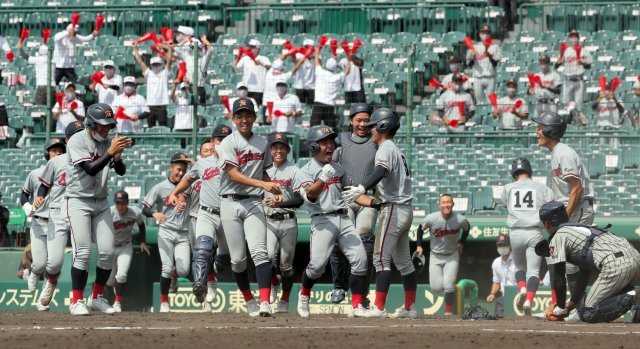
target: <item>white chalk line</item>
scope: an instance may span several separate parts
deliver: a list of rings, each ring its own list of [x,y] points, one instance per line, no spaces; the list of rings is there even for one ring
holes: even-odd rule
[[[553,330],[531,329],[503,329],[485,328],[480,329],[485,332],[508,333],[521,333],[544,334],[564,334],[587,335],[629,335],[631,334],[636,335],[640,335],[640,331],[625,331],[621,332],[617,331],[592,331],[570,330]]]

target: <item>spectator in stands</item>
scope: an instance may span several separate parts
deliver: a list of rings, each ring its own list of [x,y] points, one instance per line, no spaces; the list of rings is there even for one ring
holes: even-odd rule
[[[343,71],[347,71],[347,66],[349,66],[349,73],[345,74],[344,83],[345,103],[349,105],[353,103],[366,103],[366,98],[363,84],[362,69],[364,62],[360,57],[353,55],[355,56],[348,56],[341,59],[339,64]]]
[[[443,87],[440,89],[440,93],[444,92],[444,89],[450,89],[453,83],[452,82],[453,76],[459,76],[462,80],[462,91],[466,92],[471,93],[473,87],[471,83],[471,79],[465,74],[461,70],[463,66],[459,58],[455,56],[452,56],[449,61],[449,67],[450,73],[443,77],[441,83]]]
[[[607,89],[603,91],[600,91],[597,99],[593,102],[592,107],[596,114],[597,126],[605,128],[619,128],[623,122],[623,116],[625,112],[625,108],[623,102],[617,99],[614,91]]]
[[[116,98],[123,86],[123,81],[122,76],[116,73],[116,68],[114,62],[111,60],[106,60],[103,65],[103,69],[102,73],[104,74],[100,82],[92,82],[89,87],[89,89],[98,93],[98,102],[107,104],[113,107]]]
[[[506,81],[506,96],[500,97],[497,101],[497,107],[492,111],[492,115],[495,119],[499,119],[499,128],[505,130],[511,130],[522,129],[523,126],[522,121],[528,119],[528,110],[527,103],[521,98],[517,97],[517,83],[512,80]]]
[[[502,56],[500,48],[496,42],[492,39],[489,27],[485,24],[481,29],[479,35],[480,41],[474,44],[472,49],[468,48],[466,56],[467,64],[472,67],[473,84],[475,103],[484,105],[487,101],[487,96],[491,93],[495,91],[495,87],[496,67]]]
[[[164,126],[168,126],[167,113],[167,106],[169,103],[169,77],[172,60],[173,51],[170,45],[162,45],[165,50],[165,61],[162,57],[155,56],[150,59],[150,69],[145,63],[140,54],[138,46],[133,46],[133,54],[136,61],[140,66],[146,81],[146,100],[149,111],[147,122],[148,127],[153,127],[157,125]]]
[[[81,100],[77,98],[75,84],[70,82],[66,86],[63,94],[56,94],[56,102],[52,110],[53,119],[56,120],[56,133],[63,133],[67,125],[77,120],[84,121],[85,111],[84,103]]]
[[[500,234],[496,241],[497,249],[499,256],[492,263],[492,284],[490,292],[486,299],[488,303],[495,303],[495,317],[502,318],[504,314],[504,290],[505,286],[516,286],[516,282],[515,278],[516,268],[511,253],[510,244],[508,235]]]
[[[453,77],[451,88],[446,90],[436,101],[436,109],[432,115],[431,120],[432,124],[443,126],[449,132],[463,132],[465,129],[465,124],[469,118],[473,115],[475,108],[472,97],[466,92],[462,91],[463,79],[457,75]]]
[[[536,74],[540,81],[533,86],[529,87],[528,93],[535,97],[536,104],[535,111],[536,115],[540,115],[545,112],[557,113],[557,101],[560,93],[561,83],[560,76],[556,71],[552,69],[550,59],[548,56],[544,55],[539,58],[540,72]]]
[[[6,107],[4,101],[4,97],[0,95],[0,140],[5,140],[8,136],[8,117]],[[5,57],[9,60],[13,59],[13,53],[6,39],[0,34],[0,49],[5,53]],[[0,68],[0,85],[2,82],[2,71]],[[11,59],[8,58],[11,57]]]
[[[84,36],[76,34],[79,27],[78,25],[69,24],[64,31],[58,32],[54,37],[54,49],[53,60],[55,64],[54,81],[57,86],[64,77],[70,82],[77,82],[77,75],[75,71],[76,61],[75,62],[76,52],[76,45],[77,45],[83,42],[87,42],[97,37],[99,32],[94,30],[90,35]]]
[[[267,107],[269,103],[274,101],[277,95],[276,86],[278,83],[283,82],[287,83],[291,77],[294,71],[285,72],[284,69],[283,57],[281,57],[275,60],[274,59],[272,66],[268,70],[265,75],[265,83],[262,104],[263,107]]]
[[[186,26],[179,26],[177,29],[175,51],[175,55],[177,59],[186,63],[187,71],[186,79],[192,86],[195,81],[196,71],[198,72],[197,94],[199,99],[198,103],[202,105],[206,104],[206,92],[204,86],[206,79],[207,67],[213,52],[212,46],[205,35],[201,35],[200,40],[194,37],[195,33],[193,28]],[[195,69],[195,63],[194,50],[198,46],[199,57],[198,58],[198,70]]]
[[[193,128],[193,103],[189,83],[185,82],[179,83],[176,82],[173,86],[171,93],[171,100],[176,105],[173,130],[176,131],[191,131]]]
[[[560,54],[556,62],[556,68],[563,66],[562,75],[563,75],[562,90],[562,102],[567,110],[571,111],[575,110],[575,113],[571,113],[572,117],[575,117],[579,123],[583,126],[587,124],[587,119],[583,112],[584,83],[583,78],[586,69],[589,69],[592,62],[592,58],[589,52],[580,46],[580,36],[578,32],[574,30],[568,34],[568,41],[560,46]]]
[[[18,51],[21,58],[34,66],[36,87],[33,102],[36,105],[47,105],[47,85],[49,86],[51,97],[51,106],[53,103],[55,92],[53,81],[53,75],[51,78],[51,82],[47,84],[47,79],[48,49],[47,45],[43,44],[40,45],[37,52],[34,56],[30,56],[24,49],[24,41],[20,40],[17,45]]]
[[[295,127],[297,118],[301,116],[303,112],[301,103],[296,95],[288,93],[288,86],[286,82],[278,82],[276,86],[277,94],[273,102],[273,111],[271,117],[272,131],[275,133],[295,133]]]
[[[247,98],[253,103],[254,110],[258,110],[258,105],[255,99],[248,97],[248,89],[246,85],[241,81],[236,85],[236,89],[235,96],[229,99],[229,106],[231,107],[238,98]],[[227,110],[225,114],[225,118],[231,120],[233,114],[231,110]],[[233,125],[232,123],[232,127],[236,127]]]
[[[252,57],[245,55],[240,55],[235,64],[235,69],[242,74],[241,80],[248,89],[248,97],[252,98],[260,105],[262,105],[263,96],[265,84],[265,78],[267,70],[271,67],[271,62],[267,57],[260,55],[260,47],[261,43],[256,39],[250,39],[247,43],[247,48],[251,51]],[[255,56],[255,60],[251,58]]]
[[[293,87],[299,100],[303,103],[310,105],[314,102],[315,78],[315,68],[314,64],[311,60],[313,57],[306,59],[302,53],[297,53],[294,55],[290,55],[295,64],[302,62],[300,69],[293,74]],[[314,46],[314,41],[310,39],[305,39],[303,42],[303,47]]]
[[[338,125],[338,119],[335,110],[336,100],[339,92],[344,82],[345,76],[350,73],[351,65],[347,65],[345,70],[339,71],[337,62],[334,57],[329,58],[323,68],[320,58],[320,53],[315,51],[315,70],[316,86],[314,99],[314,103],[310,120],[310,126],[320,125],[322,123],[333,128],[335,130]]]
[[[123,93],[117,96],[114,102],[114,110],[117,123],[117,131],[123,133],[141,132],[140,120],[148,117],[149,111],[145,98],[137,93],[137,83],[135,77],[131,76],[126,76],[123,81]]]

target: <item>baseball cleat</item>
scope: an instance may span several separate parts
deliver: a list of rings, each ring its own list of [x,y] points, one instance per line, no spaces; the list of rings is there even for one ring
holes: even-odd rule
[[[279,300],[273,310],[274,313],[288,313],[289,309],[289,305],[288,301],[287,301]]]
[[[117,301],[113,303],[112,307],[115,313],[121,313],[122,311],[122,307],[120,302]]]
[[[45,283],[39,299],[39,304],[43,306],[47,306],[48,307],[50,303],[53,296],[53,294],[56,288],[56,285],[51,283],[47,280]]]
[[[90,313],[88,308],[84,300],[79,300],[75,303],[70,305],[69,308],[70,314],[74,316],[82,316],[89,315]]]
[[[527,300],[524,301],[522,308],[525,316],[531,316],[532,314],[532,308],[531,301]]]
[[[35,291],[37,287],[38,278],[40,278],[35,273],[31,272],[27,280],[27,287],[30,292]]]
[[[216,296],[216,291],[217,285],[216,281],[208,281],[207,284],[207,291],[205,299],[205,301],[209,303],[213,302]]]
[[[37,310],[42,312],[43,311],[49,311],[49,306],[45,306],[41,304],[39,303],[41,302],[37,302],[36,305]]]
[[[581,322],[580,316],[579,315],[576,309],[573,309],[569,314],[568,316],[564,318],[564,321],[567,322]]]
[[[280,290],[280,284],[276,284],[278,285],[273,285],[271,286],[270,303],[276,303],[278,298],[278,294]]]
[[[372,306],[371,309],[370,309],[366,312],[365,317],[370,318],[386,318],[387,316],[387,312],[383,309],[381,310],[376,307],[378,306]]]
[[[352,312],[349,315],[349,317],[359,318],[363,318],[367,317],[367,315],[369,311],[370,310],[366,308],[361,304],[359,304],[356,308],[352,308]]]
[[[206,298],[208,295],[208,288],[202,283],[197,281],[193,283],[193,286],[192,291],[196,299],[197,303],[204,303]]]
[[[170,311],[170,307],[168,302],[162,302],[160,305],[159,313],[169,313]]]
[[[407,310],[404,306],[400,306],[402,307],[397,308],[394,313],[390,314],[389,315],[390,318],[401,318],[416,319],[417,317],[417,311],[415,310],[415,306],[413,306],[409,309]]]
[[[298,298],[297,311],[298,315],[303,318],[309,318],[310,313],[309,306],[309,296],[305,296],[300,294]]]
[[[339,289],[333,289],[331,293],[331,302],[334,304],[338,304],[342,302],[345,298],[345,290]]]
[[[272,313],[272,311],[271,306],[269,302],[261,302],[260,305],[259,309],[259,313],[260,317],[271,317]]]
[[[96,298],[91,299],[90,304],[91,309],[94,310],[99,311],[105,314],[113,314],[116,312],[115,311],[107,301],[106,299],[101,296],[99,296]]]
[[[203,303],[202,304],[202,310],[205,312],[212,312],[212,308],[210,304],[211,303],[205,302]]]
[[[254,298],[246,302],[247,311],[248,315],[252,317],[256,317],[260,315],[260,306]]]
[[[516,305],[517,309],[521,311],[523,311],[523,307],[524,303],[526,300],[526,288],[522,288],[518,294],[515,296],[519,298],[518,299]]]

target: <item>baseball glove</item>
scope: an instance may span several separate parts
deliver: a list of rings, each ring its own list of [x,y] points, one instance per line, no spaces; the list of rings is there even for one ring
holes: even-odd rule
[[[546,308],[544,313],[545,315],[545,320],[550,321],[564,321],[564,317],[567,315],[558,315],[554,313],[554,309],[556,308],[556,304],[550,303],[548,307]]]

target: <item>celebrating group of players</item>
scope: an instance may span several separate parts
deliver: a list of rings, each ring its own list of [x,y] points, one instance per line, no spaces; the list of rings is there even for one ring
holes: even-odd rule
[[[107,182],[111,168],[120,176],[127,171],[121,155],[133,143],[129,138],[110,135],[116,124],[111,107],[100,103],[89,107],[84,125],[76,121],[66,128],[67,142],[51,141],[46,148],[47,164],[31,173],[24,188],[23,203],[31,201],[33,266],[28,288],[35,289],[38,278],[46,273],[46,280],[37,309],[47,311],[60,272],[66,235],[69,230],[73,248],[71,315],[89,315],[89,309],[111,314],[119,311],[132,253],[132,230],[137,224],[143,252],[150,253],[144,242],[143,214],[159,223],[158,244],[162,264],[161,281],[161,312],[170,312],[168,298],[172,278],[191,273],[196,300],[206,305],[215,298],[216,270],[226,255],[250,316],[269,316],[274,312],[288,312],[294,273],[293,264],[297,235],[296,209],[303,206],[311,216],[310,260],[303,273],[296,312],[303,318],[309,317],[309,298],[314,284],[323,274],[330,259],[336,286],[331,300],[343,301],[346,288],[350,289],[353,317],[416,318],[416,270],[411,256],[408,233],[413,222],[411,173],[401,149],[392,141],[401,124],[398,116],[384,107],[372,112],[366,104],[351,104],[351,132],[339,134],[325,125],[311,127],[306,142],[312,159],[299,169],[287,161],[290,146],[285,135],[276,133],[268,139],[253,132],[256,113],[250,99],[240,98],[233,103],[234,130],[225,125],[217,126],[209,142],[201,145],[201,156],[195,163],[182,153],[172,155],[168,176],[146,194],[141,211],[129,206],[127,193],[116,192],[114,208],[107,204]],[[538,287],[540,268],[544,256],[551,271],[554,307],[546,313],[549,320],[562,320],[575,308],[580,319],[591,322],[610,321],[632,309],[634,321],[640,321],[640,295],[631,286],[640,279],[640,254],[625,240],[604,229],[592,227],[594,198],[587,171],[575,150],[560,141],[566,129],[566,122],[556,114],[546,113],[536,117],[538,144],[553,152],[547,183],[549,188],[532,180],[533,171],[527,159],[515,159],[512,165],[513,184],[507,185],[500,200],[508,208],[511,245],[516,265],[521,306],[528,312]],[[423,255],[422,236],[425,229],[430,232],[429,276],[432,290],[445,293],[445,314],[452,314],[458,263],[470,227],[467,219],[453,211],[453,197],[443,193],[439,199],[440,211],[430,214],[419,227],[416,257]],[[405,304],[388,315],[385,306],[394,264],[401,275],[405,294]],[[92,241],[97,245],[98,255],[95,280],[88,307],[84,300],[89,255]],[[253,259],[260,298],[255,300],[250,288],[246,250]],[[375,270],[375,301],[369,305],[369,273],[372,265]],[[116,297],[113,306],[102,296],[106,285],[114,286]],[[595,274],[596,280],[585,297],[586,284]],[[566,302],[567,279],[572,299]],[[551,238],[544,239],[543,228],[547,230]]]

